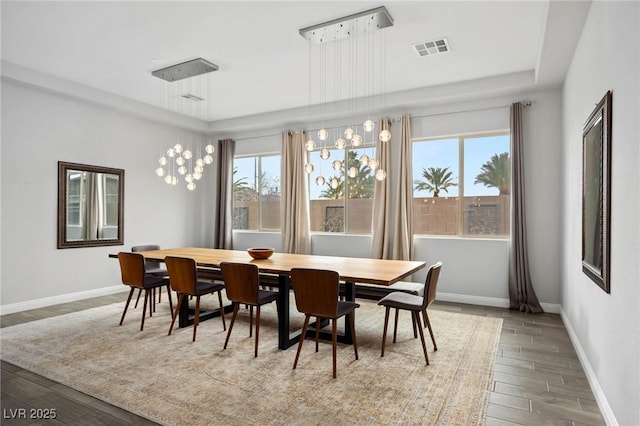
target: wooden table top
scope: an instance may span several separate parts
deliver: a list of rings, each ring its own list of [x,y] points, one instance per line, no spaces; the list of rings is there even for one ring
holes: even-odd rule
[[[176,256],[193,258],[199,266],[217,268],[221,262],[232,262],[249,263],[257,265],[261,273],[269,273],[278,274],[285,273],[296,267],[305,268],[325,269],[337,271],[343,281],[384,285],[390,285],[418,271],[426,266],[425,262],[415,261],[391,260],[329,256],[275,253],[268,259],[262,260],[253,260],[246,251],[199,248],[174,248],[140,252],[147,259],[152,260],[163,261],[165,256]]]

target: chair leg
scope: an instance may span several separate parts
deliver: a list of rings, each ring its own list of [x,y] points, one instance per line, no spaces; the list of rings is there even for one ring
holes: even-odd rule
[[[200,298],[199,294],[196,298],[196,307],[194,321],[193,335],[192,342],[195,342],[196,338],[197,325],[199,324]]]
[[[332,320],[332,338],[333,370],[333,378],[336,378],[336,374],[337,344],[337,321],[334,317]]]
[[[136,297],[136,301],[134,307],[135,308],[137,308],[138,304],[142,291],[142,289],[139,289],[137,299]]]
[[[239,307],[239,303],[235,302],[232,303],[233,307],[233,311],[229,329],[228,330],[223,349],[226,349],[229,339],[238,311]]]
[[[152,311],[155,312],[156,310],[156,288],[153,288],[152,290],[151,305],[149,306],[152,306]]]
[[[169,300],[170,308],[170,312],[173,312],[173,307],[171,291],[169,284],[167,284],[167,295]]]
[[[310,316],[309,314],[305,314],[305,319],[303,325],[302,333],[300,336],[300,338],[296,355],[293,366],[293,369],[297,369],[296,368],[301,350],[304,340],[304,336],[306,335],[306,331],[308,326]]]
[[[252,337],[253,325],[253,305],[251,305],[249,309],[250,311],[250,332],[249,337]]]
[[[382,346],[381,353],[381,357],[385,356],[384,355],[385,344],[386,340],[388,324],[390,309],[389,305],[386,308],[385,315],[385,319],[383,331]]]
[[[429,365],[428,355],[427,352],[425,340],[420,318],[420,313],[418,312],[412,311],[413,320],[415,325],[419,331],[420,336],[424,355],[425,357],[426,364]]]
[[[357,341],[356,337],[355,324],[355,310],[348,314],[348,315],[351,326],[353,342],[354,349],[355,355],[355,359],[358,360]]]
[[[121,326],[123,323],[126,313],[134,292],[135,288],[133,287],[131,287],[126,303],[124,309],[119,325]]]
[[[260,312],[261,308],[260,305],[256,305],[256,323],[255,328],[256,326],[255,344],[254,353],[254,357],[258,357],[259,337],[260,317]]]
[[[179,310],[184,300],[186,294],[178,293],[178,297],[177,306],[176,304],[175,310],[173,314],[169,332],[168,331],[168,335],[171,335],[173,327],[174,327],[175,321],[178,315]]]
[[[396,343],[397,328],[398,324],[399,309],[397,308],[395,308],[395,315],[394,330],[393,339],[393,343]]]
[[[151,294],[149,289],[145,289],[145,293],[144,298],[145,296],[143,307],[140,332],[141,331],[143,331],[145,317],[146,315],[146,310],[148,301],[150,298]],[[150,311],[151,309],[151,305],[149,305]]]
[[[319,349],[318,345],[319,339],[319,328],[320,318],[318,317],[316,317],[315,332],[315,350],[317,353]]]
[[[222,319],[223,327],[223,331],[226,331],[226,327],[225,314],[222,299],[221,295],[221,291],[218,291],[218,297],[219,301],[220,313]]]
[[[423,312],[423,318],[429,331],[434,347],[434,351],[438,351],[434,335],[426,309]]]

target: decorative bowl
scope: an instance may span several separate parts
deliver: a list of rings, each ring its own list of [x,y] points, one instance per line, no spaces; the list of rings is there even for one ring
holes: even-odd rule
[[[246,250],[252,258],[258,260],[267,259],[274,253],[274,249],[272,248],[250,248]]]

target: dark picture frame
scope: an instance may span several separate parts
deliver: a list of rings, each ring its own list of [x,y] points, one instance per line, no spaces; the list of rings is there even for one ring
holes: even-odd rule
[[[582,197],[582,269],[585,274],[607,293],[610,293],[610,224],[611,202],[610,198],[611,178],[611,136],[612,92],[608,91],[590,115],[583,129],[583,164]]]

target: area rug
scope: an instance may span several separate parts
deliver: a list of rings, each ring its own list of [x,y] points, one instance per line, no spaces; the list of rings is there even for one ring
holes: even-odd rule
[[[439,349],[436,353],[428,339],[430,366],[425,365],[420,340],[413,338],[410,314],[401,311],[397,343],[391,343],[392,323],[384,358],[379,357],[385,309],[364,300],[356,315],[359,360],[355,360],[352,345],[338,344],[337,379],[332,378],[331,343],[322,342],[316,354],[313,340],[305,341],[297,368],[292,370],[296,349],[278,350],[275,305],[263,307],[258,358],[253,357],[253,338],[249,337],[248,311],[240,311],[227,350],[222,349],[226,335],[219,317],[200,323],[196,343],[191,342],[192,328],[179,329],[169,336],[170,313],[166,303],[159,304],[153,317],[146,320],[144,332],[139,331],[141,307],[129,310],[123,326],[117,326],[124,304],[118,303],[1,329],[1,359],[159,423],[169,425],[330,424],[335,425],[371,424],[471,425],[482,424],[501,327],[502,320],[431,309],[430,314]],[[292,327],[300,327],[303,317],[292,311]]]

